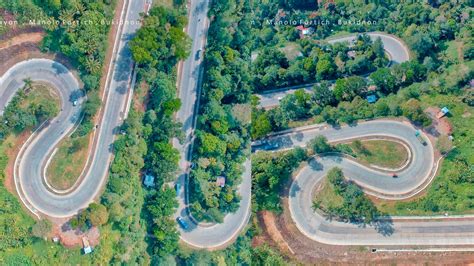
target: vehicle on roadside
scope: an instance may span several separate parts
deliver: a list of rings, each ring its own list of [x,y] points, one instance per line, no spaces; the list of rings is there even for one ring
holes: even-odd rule
[[[398,178],[398,177],[397,173],[393,173],[390,175],[394,178]]]
[[[78,102],[76,99],[73,103],[73,106],[77,106]]]
[[[177,194],[178,196],[181,189],[181,185],[178,181],[175,185],[176,194]]]
[[[426,146],[427,144],[426,140],[425,139],[421,134],[420,130],[417,130],[415,133],[415,135],[422,145]]]
[[[189,226],[187,222],[181,217],[177,217],[177,219],[176,219],[179,225],[185,230],[189,229]]]

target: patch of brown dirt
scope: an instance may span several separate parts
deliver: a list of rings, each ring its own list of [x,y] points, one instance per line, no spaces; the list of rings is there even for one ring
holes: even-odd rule
[[[271,212],[266,211],[262,211],[259,216],[260,218],[261,216],[261,221],[265,227],[265,229],[267,233],[276,244],[280,250],[286,253],[284,254],[289,253],[294,255],[295,253],[287,243],[278,229],[276,225],[275,219],[275,215]]]
[[[441,111],[440,108],[436,107],[428,107],[425,111],[430,117],[432,120],[432,125],[426,129],[429,133],[436,137],[437,137],[441,134],[442,135],[451,135],[452,131],[452,126],[451,124],[446,117],[437,118],[437,114]]]
[[[5,177],[4,184],[8,191],[14,195],[17,195],[13,177],[14,165],[15,159],[17,156],[21,147],[31,134],[31,131],[28,131],[21,134],[17,137],[15,142],[12,146],[12,147],[5,150],[5,154],[6,154],[8,158],[8,162],[5,171]]]
[[[99,244],[100,240],[100,233],[98,227],[93,227],[89,230],[85,232],[77,229],[72,229],[66,219],[60,219],[50,218],[53,223],[53,229],[50,235],[51,238],[58,237],[60,241],[60,243],[66,247],[70,248],[78,246],[82,247],[82,240],[84,236],[88,239],[91,246],[95,246]]]
[[[31,43],[37,44],[41,42],[45,34],[44,31],[32,31],[32,32],[16,34],[7,38],[4,38],[7,36],[1,36],[0,39],[0,49],[2,49],[28,42]],[[8,31],[9,34],[4,34],[9,36],[12,31]]]
[[[267,216],[261,226],[264,230],[264,234],[271,235],[276,229],[290,249],[294,251],[294,254],[288,254],[285,249],[281,251],[297,261],[306,265],[331,265],[338,264],[342,265],[353,264],[364,264],[371,263],[382,264],[417,265],[426,264],[459,265],[468,263],[474,261],[474,254],[470,253],[453,253],[407,252],[377,253],[372,253],[370,247],[358,246],[335,246],[323,244],[312,240],[303,235],[296,227],[291,218],[288,208],[288,200],[283,198],[284,206],[284,211],[281,215],[275,216],[276,215]],[[275,228],[267,230],[266,226],[270,223],[274,224]],[[274,239],[270,238],[273,245],[281,249]],[[264,219],[259,212],[259,222]]]

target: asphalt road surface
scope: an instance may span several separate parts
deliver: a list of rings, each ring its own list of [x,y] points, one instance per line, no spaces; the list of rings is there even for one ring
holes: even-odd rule
[[[373,41],[379,37],[380,37],[384,45],[384,49],[389,56],[392,64],[400,64],[409,60],[410,56],[409,51],[406,45],[399,39],[393,36],[388,34],[375,32],[367,33]],[[267,91],[263,93],[257,95],[260,99],[259,107],[268,109],[274,107],[278,105],[280,100],[285,96],[289,94],[293,94],[296,90],[300,89],[304,89],[310,94],[313,86],[318,83],[311,83],[309,84],[299,85]],[[328,43],[346,42],[350,42],[356,38],[358,34],[352,34],[350,35],[328,39]]]
[[[13,96],[24,84],[23,79],[30,78],[34,81],[46,82],[59,91],[61,99],[61,111],[59,115],[50,121],[49,125],[37,132],[23,145],[15,162],[15,185],[22,201],[28,209],[37,215],[43,214],[52,217],[69,217],[86,207],[99,193],[105,182],[112,153],[112,144],[118,127],[122,122],[129,89],[129,83],[133,64],[130,52],[126,44],[139,27],[139,13],[144,11],[144,0],[129,1],[122,13],[122,19],[133,23],[124,23],[122,30],[118,34],[109,75],[110,79],[106,86],[102,119],[97,128],[95,149],[90,154],[92,163],[83,176],[82,181],[72,192],[62,194],[51,191],[44,185],[44,166],[52,151],[62,138],[68,135],[72,130],[80,112],[80,104],[73,106],[73,100],[78,99],[81,104],[85,99],[78,98],[77,94],[79,87],[78,82],[66,67],[56,62],[44,59],[35,59],[22,62],[14,66],[0,78],[0,109],[4,110],[5,106]]]
[[[244,172],[243,181],[239,189],[239,193],[242,197],[238,211],[232,214],[226,215],[222,224],[196,224],[190,215],[187,206],[188,180],[188,176],[190,169],[190,159],[192,148],[192,142],[194,138],[194,128],[198,110],[197,109],[198,99],[200,91],[200,81],[202,74],[202,60],[204,56],[204,52],[209,24],[207,13],[209,9],[209,1],[205,0],[190,0],[187,33],[193,39],[191,54],[183,63],[180,71],[179,90],[179,97],[182,102],[182,107],[177,113],[177,120],[183,123],[183,128],[186,138],[185,142],[181,144],[175,139],[173,145],[179,149],[181,154],[180,167],[180,173],[176,182],[180,184],[181,189],[178,194],[179,207],[174,217],[181,217],[188,223],[190,228],[186,230],[180,227],[181,240],[189,245],[198,248],[206,248],[211,249],[224,246],[232,241],[241,231],[247,223],[250,215],[251,169],[249,160],[244,165]]]
[[[345,176],[373,194],[386,198],[396,199],[402,196],[417,193],[424,183],[429,182],[433,176],[435,166],[433,148],[429,142],[425,147],[415,136],[415,129],[409,123],[386,120],[377,120],[361,123],[357,126],[336,129],[323,125],[316,126],[269,138],[255,146],[254,150],[265,150],[269,149],[280,150],[305,145],[307,141],[318,135],[325,135],[330,142],[334,142],[365,137],[386,137],[395,138],[407,144],[412,153],[412,161],[405,169],[397,173],[399,178],[393,178],[390,174],[363,166],[352,160],[335,155],[315,158],[299,171],[289,190],[289,206],[291,215],[298,229],[306,236],[321,243],[336,245],[442,245],[469,245],[474,244],[474,223],[471,218],[453,216],[441,218],[436,220],[429,217],[412,217],[412,219],[399,219],[395,216],[392,221],[382,220],[375,226],[366,226],[329,220],[319,214],[314,212],[312,208],[313,194],[315,188],[330,169],[336,167],[342,168]]]

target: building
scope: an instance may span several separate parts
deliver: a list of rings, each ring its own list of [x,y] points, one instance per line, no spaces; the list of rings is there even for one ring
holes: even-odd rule
[[[438,118],[438,119],[443,117],[449,113],[449,109],[447,107],[443,107],[440,111],[440,113],[439,111],[436,117]]]
[[[370,103],[374,103],[378,100],[377,99],[376,95],[368,95],[366,98],[369,104]]]
[[[304,38],[307,35],[312,33],[313,31],[314,30],[310,27],[305,27],[304,25],[300,25],[295,28],[299,31],[300,35],[300,38]]]
[[[216,180],[216,183],[218,186],[223,188],[225,186],[226,180],[224,176],[218,176]]]
[[[84,254],[88,254],[92,252],[92,248],[89,243],[88,239],[85,237],[82,238],[83,246],[83,250]]]
[[[154,184],[155,177],[151,175],[147,175],[149,174],[145,175],[144,181],[144,185],[147,187],[154,187],[155,183]]]

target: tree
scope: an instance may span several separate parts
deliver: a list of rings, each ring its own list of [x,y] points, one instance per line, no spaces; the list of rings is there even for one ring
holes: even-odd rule
[[[327,105],[335,105],[336,103],[337,102],[333,92],[330,88],[330,83],[326,81],[324,81],[314,86],[313,87],[313,100],[318,104],[323,107]]]
[[[198,134],[198,138],[200,145],[198,146],[198,150],[200,154],[214,156],[220,157],[224,156],[224,155],[226,151],[226,143],[221,140],[216,136],[213,135],[209,133],[200,133],[202,134]]]
[[[430,125],[431,124],[431,120],[424,112],[419,101],[415,99],[411,99],[406,102],[406,103],[402,104],[402,107],[403,115],[412,121],[416,123],[422,124],[425,127]]]
[[[334,94],[337,100],[341,101],[343,100],[347,101],[351,101],[356,95],[363,96],[366,92],[366,82],[364,78],[357,76],[352,76],[347,78],[339,79],[336,81],[334,89]]]
[[[329,152],[332,150],[332,146],[328,143],[327,138],[321,135],[316,136],[316,137],[309,141],[308,146],[309,147],[311,148],[314,153],[324,153]]]
[[[420,32],[408,38],[407,42],[415,53],[419,59],[422,59],[432,51],[434,47],[434,43],[432,39],[429,35],[428,33],[422,33]]]
[[[379,90],[386,94],[388,94],[392,92],[396,92],[396,82],[395,77],[391,74],[390,69],[384,68],[379,68],[374,72],[370,75],[370,79],[372,80]]]
[[[31,78],[27,78],[22,81],[25,83],[24,89],[25,87],[26,92],[30,91],[33,87],[33,82]]]
[[[254,111],[258,114],[253,115],[254,113],[253,111],[252,116],[252,122],[251,133],[252,139],[257,139],[265,136],[272,131],[272,126],[269,119],[268,114],[267,112],[261,111],[263,112],[258,111]]]
[[[108,220],[108,212],[105,206],[101,204],[93,203],[91,203],[88,208],[87,210],[88,214],[88,219],[90,222],[92,226],[98,226],[106,224]]]
[[[46,238],[51,231],[52,229],[52,224],[49,220],[45,219],[44,219],[37,221],[35,224],[32,228],[32,234],[37,237],[46,239]]]
[[[331,59],[327,57],[323,58],[325,59],[321,59],[317,62],[316,67],[316,78],[320,80],[323,79],[329,79],[333,78],[336,70],[336,66],[335,65]]]

